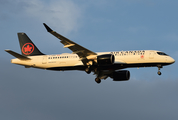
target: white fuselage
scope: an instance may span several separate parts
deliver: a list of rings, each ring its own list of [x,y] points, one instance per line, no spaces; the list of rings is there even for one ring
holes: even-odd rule
[[[97,55],[108,54],[112,54],[115,56],[115,60],[114,65],[116,65],[118,66],[114,69],[120,69],[130,67],[149,67],[153,66],[162,65],[162,66],[171,64],[175,62],[175,60],[169,56],[167,55],[161,55],[157,53],[161,51],[149,50],[139,50],[135,51],[126,51],[108,52],[98,52]],[[13,59],[12,58],[11,63],[22,65],[28,67],[32,67],[44,69],[59,70],[84,70],[81,68],[78,69],[74,68],[79,66],[82,67],[84,66],[77,54],[73,54],[65,53],[64,54],[50,55],[28,56],[31,60],[27,60]],[[69,68],[70,69],[65,69],[65,68]],[[121,67],[124,66],[126,67]]]

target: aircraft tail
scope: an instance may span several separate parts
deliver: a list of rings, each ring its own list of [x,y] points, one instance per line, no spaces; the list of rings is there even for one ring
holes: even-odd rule
[[[40,52],[40,51],[30,39],[25,33],[18,33],[19,42],[21,50],[22,55],[27,56],[28,56],[43,55],[44,55],[44,54]]]
[[[13,56],[21,60],[32,60],[26,56],[24,56],[15,52],[11,50],[4,50]]]

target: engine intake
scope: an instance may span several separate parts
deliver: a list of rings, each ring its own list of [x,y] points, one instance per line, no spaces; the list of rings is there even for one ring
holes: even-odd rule
[[[130,79],[130,72],[126,70],[121,71],[113,72],[113,81],[126,81]]]
[[[114,63],[115,59],[114,55],[110,54],[104,54],[106,55],[101,55],[97,56],[97,61],[98,65],[102,66],[103,65],[112,65]]]

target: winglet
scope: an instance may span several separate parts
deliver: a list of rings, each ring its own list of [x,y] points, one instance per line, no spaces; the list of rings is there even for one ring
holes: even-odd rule
[[[42,24],[44,25],[48,32],[52,32],[53,30],[48,26],[44,23]]]

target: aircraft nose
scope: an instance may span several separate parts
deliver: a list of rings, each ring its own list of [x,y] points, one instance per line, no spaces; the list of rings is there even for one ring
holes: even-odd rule
[[[175,61],[174,59],[170,57],[168,60],[169,63],[173,64]]]

